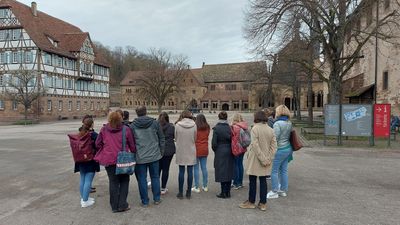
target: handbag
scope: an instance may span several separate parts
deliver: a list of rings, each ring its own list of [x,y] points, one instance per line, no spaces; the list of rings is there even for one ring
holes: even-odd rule
[[[118,152],[117,159],[116,169],[115,173],[116,175],[125,174],[132,175],[134,172],[135,164],[136,166],[135,154],[126,150],[126,127],[127,126],[123,125],[122,136],[122,150]]]
[[[293,149],[293,151],[297,151],[301,149],[303,146],[303,145],[300,140],[300,139],[297,134],[295,130],[293,129],[290,134],[290,143]]]

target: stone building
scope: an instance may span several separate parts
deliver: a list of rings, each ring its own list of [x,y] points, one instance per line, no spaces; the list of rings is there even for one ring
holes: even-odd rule
[[[12,71],[26,70],[36,74],[29,88],[45,89],[46,93],[37,100],[29,110],[29,118],[46,120],[51,119],[80,117],[85,114],[103,115],[108,111],[109,103],[109,65],[93,46],[89,33],[83,31],[77,27],[38,10],[35,1],[30,7],[13,0],[1,0],[0,5],[0,121],[18,120],[23,117],[22,113],[24,107],[9,99],[6,99],[3,93],[10,88],[9,82],[13,82]]]
[[[186,71],[188,72],[184,74],[179,86],[180,86],[180,90],[176,92],[165,101],[161,109],[168,110],[181,110],[193,107],[198,109],[201,98],[206,92],[206,88],[202,80],[198,75],[199,71],[195,69]],[[150,99],[146,99],[140,95],[139,90],[140,88],[139,83],[141,77],[146,75],[146,71],[130,71],[124,78],[120,83],[121,89],[121,107],[126,108],[135,108],[140,105],[144,105],[150,110],[157,110],[157,105],[156,101]]]
[[[396,39],[390,39],[389,42],[378,39],[378,56],[377,79],[375,84],[375,64],[376,43],[374,37],[369,40],[362,49],[360,54],[363,58],[358,59],[352,68],[343,80],[343,90],[346,103],[374,103],[374,88],[376,84],[377,91],[377,103],[387,103],[392,104],[392,109],[396,114],[400,114],[399,102],[400,104],[400,79],[399,75],[400,69],[400,43],[398,38],[400,31],[396,26],[394,32],[397,37]],[[377,3],[379,3],[379,17],[383,18],[395,10],[400,10],[398,3],[394,0],[383,0],[381,1],[374,1],[370,7],[366,8],[361,18],[357,22],[357,30],[364,30],[368,32],[376,26],[376,11]],[[349,39],[345,47],[347,51],[354,49],[354,39]],[[382,27],[381,32],[386,33],[390,33]]]
[[[208,65],[204,63],[201,68],[192,69],[182,81],[180,93],[174,93],[164,104],[162,110],[181,110],[189,108],[198,108],[207,111],[218,111],[222,110],[233,111],[244,111],[261,109],[266,107],[263,103],[263,98],[260,94],[268,88],[264,75],[260,74],[259,68],[266,66],[265,62],[244,62],[240,63],[218,64]],[[121,106],[124,108],[135,108],[140,105],[145,105],[152,110],[156,110],[157,106],[154,101],[143,99],[139,94],[138,78],[144,75],[144,71],[131,71],[125,77],[121,83]],[[273,90],[274,100],[272,106],[276,106],[280,104],[286,104],[289,108],[293,109],[293,102],[292,87],[277,79],[273,84]],[[312,105],[313,104],[315,110],[322,109],[323,103],[322,82],[316,78],[313,81],[314,92]],[[305,110],[307,106],[306,88],[302,87],[301,92],[301,109]]]

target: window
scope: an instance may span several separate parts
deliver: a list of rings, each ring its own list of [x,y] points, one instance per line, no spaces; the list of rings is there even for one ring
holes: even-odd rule
[[[0,86],[1,86],[5,85],[2,83],[4,82],[3,79],[3,75],[0,75]]]
[[[58,110],[61,111],[62,111],[63,107],[63,101],[61,100],[59,100],[58,105]]]
[[[388,9],[390,6],[390,1],[392,0],[385,0],[384,5],[385,9]]]
[[[388,73],[386,70],[383,74],[383,87],[382,85],[383,89],[382,87],[383,90],[387,90],[389,85],[388,74]]]
[[[44,60],[46,65],[51,65],[52,63],[52,59],[51,54],[45,53],[45,57],[44,55],[45,60]]]
[[[192,90],[192,94],[196,94],[196,90]]]
[[[90,110],[94,110],[94,102],[91,102],[90,105]]]
[[[68,111],[72,111],[72,106],[73,108],[72,101],[69,101],[68,104]]]
[[[214,91],[216,86],[214,85],[210,85],[210,90],[213,91]]]
[[[243,84],[243,90],[249,90],[249,84]]]
[[[0,110],[4,110],[4,100],[1,100],[0,98]]]
[[[31,51],[27,51],[26,53],[25,51],[25,62],[28,63],[32,63],[33,61],[33,53]]]
[[[204,109],[208,109],[208,103],[203,103],[203,107]]]
[[[49,100],[47,102],[47,110],[50,111],[52,110],[52,102],[53,101]]]
[[[7,64],[7,57],[5,52],[1,52],[3,53],[0,53],[0,64]]]
[[[218,105],[217,103],[212,103],[212,108],[215,109],[219,106]]]
[[[97,102],[96,109],[96,110],[100,110],[100,102]]]
[[[62,63],[63,62],[62,57],[57,57],[57,65],[58,67],[62,67],[63,66]]]
[[[372,22],[373,18],[373,9],[372,4],[365,10],[367,10],[366,21],[367,19],[366,23],[368,27]]]
[[[18,63],[19,61],[19,52],[12,52],[12,60],[13,58],[12,62],[14,63]]]
[[[8,30],[0,30],[0,41],[2,41],[6,40],[8,35],[6,34],[8,34]]]
[[[17,101],[13,101],[12,108],[15,112],[16,111],[18,110],[18,102]]]
[[[0,9],[0,18],[7,18],[9,15],[9,9]]]
[[[76,110],[79,111],[80,109],[80,101],[77,101],[76,106]]]
[[[72,80],[69,79],[67,82],[67,89],[71,89],[69,90],[73,89],[72,84]]]
[[[12,40],[19,40],[21,37],[21,30],[19,29],[15,29],[13,30],[12,31]]]
[[[87,108],[87,104],[88,104],[86,100],[83,105],[83,110],[85,110],[86,112]]]

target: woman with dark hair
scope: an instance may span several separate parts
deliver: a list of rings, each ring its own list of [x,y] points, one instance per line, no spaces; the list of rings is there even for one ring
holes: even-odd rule
[[[105,166],[109,180],[109,184],[110,204],[113,212],[121,212],[129,210],[130,206],[127,202],[127,198],[129,187],[130,175],[126,174],[115,175],[116,170],[117,156],[119,151],[123,150],[123,139],[127,140],[126,141],[125,151],[136,152],[135,142],[131,130],[127,126],[123,125],[122,115],[117,112],[111,112],[108,117],[108,123],[102,127],[96,141],[96,146],[99,150],[95,157],[95,158],[101,165]],[[126,136],[123,136],[124,132]]]
[[[193,167],[196,163],[196,148],[195,144],[197,132],[196,124],[195,124],[191,111],[186,110],[181,113],[180,119],[176,123],[175,129],[176,151],[176,162],[179,166],[179,174],[178,178],[179,188],[179,192],[176,197],[183,200],[183,188],[184,182],[185,166],[188,174],[187,181],[187,185],[186,198],[191,199],[191,191],[193,179]]]
[[[267,118],[265,112],[259,111],[254,114],[254,125],[251,131],[251,143],[245,156],[246,162],[245,172],[249,175],[249,191],[248,200],[238,206],[241,208],[248,209],[252,209],[257,208],[255,204],[257,188],[257,177],[259,178],[260,188],[260,198],[258,208],[263,211],[266,211],[267,193],[267,185],[266,178],[267,174],[270,174],[272,161],[277,147],[276,140],[273,129],[267,125]]]
[[[197,193],[201,192],[200,191],[199,172],[199,167],[201,168],[202,174],[202,187],[203,191],[208,192],[208,176],[207,165],[208,147],[208,143],[210,131],[210,127],[204,115],[202,114],[198,114],[195,121],[197,128],[196,151],[197,162],[194,166],[194,174],[195,186],[191,190]]]
[[[168,190],[166,186],[168,181],[170,164],[175,153],[176,149],[174,140],[175,136],[175,129],[173,124],[169,122],[169,117],[167,113],[166,112],[162,112],[159,116],[158,120],[163,131],[165,138],[165,149],[162,157],[159,162],[159,169],[161,180],[161,193],[162,195],[166,194]],[[162,172],[162,177],[161,175]]]
[[[212,149],[215,154],[214,162],[215,174],[215,181],[221,183],[221,193],[216,196],[219,198],[231,198],[230,188],[231,190],[231,183],[233,176],[233,155],[231,151],[231,129],[227,120],[227,114],[224,110],[217,115],[219,119],[213,130],[212,145]]]
[[[99,164],[94,160],[91,160],[87,162],[75,162],[74,172],[80,172],[80,185],[81,207],[87,207],[93,205],[95,201],[94,198],[89,197],[91,190],[92,182],[95,176],[95,172],[99,172],[100,168]],[[94,122],[91,116],[86,115],[82,121],[82,125],[79,129],[79,136],[82,137],[89,133],[91,138],[93,142],[93,152],[95,155],[96,151],[95,142],[98,135],[93,129]]]

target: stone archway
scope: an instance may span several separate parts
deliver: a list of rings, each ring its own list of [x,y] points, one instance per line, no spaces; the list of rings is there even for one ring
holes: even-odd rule
[[[221,110],[228,111],[229,111],[229,104],[227,103],[223,103],[221,108],[223,109]]]

